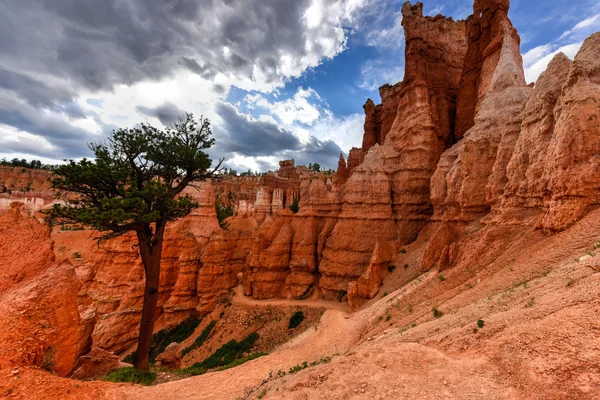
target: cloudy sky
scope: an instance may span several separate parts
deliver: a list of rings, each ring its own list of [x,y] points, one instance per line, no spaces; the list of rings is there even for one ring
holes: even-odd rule
[[[379,102],[378,87],[387,82],[396,83],[402,79],[404,44],[400,10],[402,1],[383,0],[1,0],[0,5],[0,157],[38,159],[51,163],[90,155],[86,143],[101,140],[113,129],[148,122],[157,126],[168,125],[185,111],[210,118],[217,143],[210,151],[214,158],[225,156],[228,166],[241,170],[273,170],[280,159],[296,158],[297,164],[316,162],[335,169],[339,153],[361,144],[363,117],[362,106],[368,96]],[[600,29],[600,3],[596,0],[512,0],[511,17],[521,35],[527,81],[535,81],[555,53],[562,51],[572,58],[586,36]],[[471,14],[472,0],[425,0],[425,12],[431,16],[439,13],[459,19]]]

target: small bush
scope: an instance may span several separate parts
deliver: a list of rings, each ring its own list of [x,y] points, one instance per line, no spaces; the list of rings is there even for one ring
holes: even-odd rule
[[[434,318],[441,318],[444,314],[443,312],[434,307],[432,310],[432,311]]]
[[[386,297],[388,294],[388,292],[384,292],[383,295],[383,297]]]
[[[389,266],[388,267],[388,272],[391,273],[396,269],[396,266],[395,265],[391,265]]]
[[[442,282],[446,279],[445,278],[444,275],[440,274],[438,276],[439,281]]]
[[[296,311],[291,317],[289,321],[288,328],[289,329],[293,329],[297,327],[304,319],[304,313],[301,311]]]
[[[49,348],[48,348],[44,354],[44,357],[42,361],[41,368],[49,372],[52,372],[54,367],[56,366],[56,348],[57,347],[53,346]]]
[[[212,330],[215,326],[217,322],[213,320],[205,327],[199,336],[198,336],[193,344],[182,351],[182,356],[184,356],[190,352],[202,346],[203,344],[208,338]]]
[[[154,364],[156,357],[164,351],[168,345],[174,342],[181,343],[190,336],[191,336],[202,320],[192,317],[185,320],[175,327],[161,330],[153,335],[149,355],[149,360],[151,364]],[[136,351],[127,356],[123,361],[129,363],[134,363],[135,361]]]
[[[407,253],[406,249],[403,248],[403,250],[402,248],[400,252],[403,254],[406,254]]]
[[[479,329],[483,328],[485,323],[484,324],[484,320],[479,319],[477,322],[477,327],[478,325]]]
[[[408,269],[409,265],[410,264],[405,264],[404,267],[406,269]]]
[[[237,360],[243,359],[243,355],[249,351],[250,351],[259,336],[255,331],[241,341],[231,340],[218,349],[210,356],[206,359],[200,362],[198,362],[183,370],[184,373],[195,375],[199,375],[204,374],[207,370],[220,367],[223,367],[233,363]]]
[[[102,380],[106,381],[115,382],[127,382],[145,385],[151,385],[156,378],[157,374],[153,372],[148,371],[138,370],[132,367],[125,367],[118,369],[114,370],[108,373]]]
[[[78,252],[74,252],[72,256],[73,256],[73,258],[77,259],[81,258],[81,254]]]
[[[295,198],[292,203],[289,207],[290,210],[294,213],[298,213],[299,211],[299,202],[297,198]]]

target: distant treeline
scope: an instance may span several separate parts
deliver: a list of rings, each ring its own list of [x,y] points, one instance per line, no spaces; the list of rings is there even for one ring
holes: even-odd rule
[[[21,159],[15,158],[11,160],[6,160],[4,157],[0,162],[0,166],[7,166],[27,168],[35,169],[52,170],[57,169],[58,165],[45,164],[38,160],[27,161],[26,159]]]

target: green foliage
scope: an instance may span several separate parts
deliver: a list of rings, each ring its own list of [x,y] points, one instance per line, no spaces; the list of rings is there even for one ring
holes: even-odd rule
[[[203,344],[208,338],[213,329],[216,325],[217,322],[213,320],[205,327],[201,333],[196,339],[192,345],[183,350],[182,355],[184,356],[190,352],[202,346]]]
[[[483,328],[485,323],[484,320],[479,319],[477,322],[477,325],[480,329]]]
[[[312,171],[316,172],[320,172],[321,171],[321,167],[320,164],[316,163],[313,164],[311,163],[310,162],[308,168]]]
[[[299,200],[296,198],[295,198],[292,203],[289,207],[290,210],[294,213],[298,213],[299,211]]]
[[[445,275],[439,274],[438,277],[439,281],[442,282],[446,279],[444,276]]]
[[[294,312],[289,321],[288,328],[289,329],[293,329],[297,327],[304,319],[304,313],[301,311],[298,311]]]
[[[181,195],[182,191],[194,180],[203,180],[212,176],[218,171],[223,160],[214,169],[210,169],[212,161],[205,152],[213,143],[209,120],[202,118],[197,122],[190,113],[164,131],[143,123],[139,128],[119,129],[113,132],[106,143],[94,143],[89,145],[95,156],[95,161],[84,159],[78,162],[72,161],[58,167],[51,182],[53,187],[64,193],[74,193],[76,196],[69,196],[65,205],[56,204],[47,213],[50,224],[82,223],[100,232],[111,231],[100,239],[118,236],[129,231],[143,232],[151,241],[162,232],[166,223],[188,215],[198,204],[188,195]],[[157,224],[157,228],[150,228],[153,223]]]
[[[116,382],[127,382],[145,385],[151,385],[156,378],[157,374],[153,372],[148,371],[138,370],[132,367],[126,367],[122,368],[116,369],[110,372],[101,379],[105,381]]]
[[[22,159],[14,158],[9,161],[4,158],[0,161],[0,165],[4,166],[23,167],[23,168],[38,169],[52,170],[58,167],[56,165],[52,165],[44,164],[39,160],[33,160],[29,163],[26,159]],[[27,170],[22,170],[23,173]]]
[[[173,328],[161,330],[153,335],[149,355],[150,363],[154,363],[157,356],[163,352],[169,344],[174,342],[181,343],[190,336],[191,336],[202,320],[192,317],[187,319]],[[135,351],[124,359],[125,362],[132,363],[135,361]]]
[[[396,266],[395,265],[391,265],[389,266],[388,267],[388,272],[391,273],[396,269]]]
[[[443,312],[434,307],[432,310],[432,311],[434,318],[441,318],[444,314]]]
[[[268,355],[268,353],[264,352],[257,352],[259,353],[254,353],[240,359],[238,359],[222,367],[218,368],[218,371],[221,371],[235,367],[245,363],[246,362],[256,359],[260,357]]]
[[[232,205],[228,205],[226,206],[217,202],[216,201],[215,206],[218,221],[221,228],[226,230],[227,229],[229,225],[225,220],[230,217],[233,216],[233,209]]]
[[[310,364],[306,361],[305,361],[301,364],[299,364],[289,368],[288,373],[289,374],[294,374],[300,371],[310,367],[313,367],[320,364],[326,364],[330,363],[333,358],[333,356],[328,356],[312,362]],[[277,374],[278,377],[282,377],[286,375],[286,371],[279,370]]]
[[[403,254],[406,254],[407,253],[406,249],[403,248],[403,250],[402,248],[400,252]]]
[[[79,259],[80,257],[81,259],[81,254],[79,252],[75,252],[72,254],[73,258]]]
[[[184,373],[192,375],[199,375],[204,373],[208,370],[220,367],[223,367],[242,359],[244,354],[250,351],[259,336],[255,331],[241,341],[231,340],[218,349],[210,356],[204,360],[196,363],[189,367],[183,370]]]
[[[51,373],[56,365],[56,348],[55,346],[51,346],[51,347],[47,349],[45,353],[41,364],[41,368]]]

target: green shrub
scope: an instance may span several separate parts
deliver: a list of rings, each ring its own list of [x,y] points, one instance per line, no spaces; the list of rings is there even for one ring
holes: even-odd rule
[[[441,317],[445,314],[443,312],[434,307],[432,310],[433,315],[436,319]]]
[[[208,338],[212,330],[215,326],[217,322],[213,320],[205,327],[201,333],[196,339],[192,345],[183,350],[182,355],[183,356],[184,356],[190,352],[202,346],[203,344]]]
[[[219,368],[218,371],[222,371],[231,368],[238,366],[244,363],[255,359],[264,356],[268,355],[268,353],[264,352],[258,352],[245,357],[234,361],[224,366]]]
[[[484,324],[484,320],[479,319],[477,322],[477,327],[478,325],[479,329],[483,328],[485,323]]]
[[[304,319],[304,313],[301,311],[296,311],[291,317],[289,321],[288,328],[289,329],[293,329],[297,327]]]
[[[153,372],[141,370],[137,370],[132,367],[126,367],[122,368],[116,369],[110,372],[101,379],[105,381],[116,382],[127,382],[145,385],[151,385],[156,378],[157,374]]]
[[[389,266],[388,267],[388,272],[391,273],[396,269],[396,266],[392,265],[391,265]]]
[[[403,254],[406,254],[407,253],[406,249],[403,248],[403,250],[402,248],[400,252]]]
[[[292,203],[289,207],[290,210],[294,213],[298,213],[299,211],[299,200],[296,198],[295,198]]]
[[[190,336],[191,336],[202,320],[191,316],[175,327],[161,330],[153,335],[152,341],[149,353],[149,360],[152,365],[155,361],[157,356],[163,352],[169,344],[174,342],[181,343]],[[135,351],[128,356],[122,361],[129,363],[135,363]]]
[[[442,282],[446,279],[445,278],[444,275],[440,274],[438,276],[439,281]]]
[[[183,370],[183,372],[193,375],[200,375],[211,369],[226,366],[233,363],[237,360],[243,359],[243,355],[251,350],[259,336],[255,331],[241,341],[231,340],[218,349],[210,356],[204,360],[196,363],[189,367]]]

